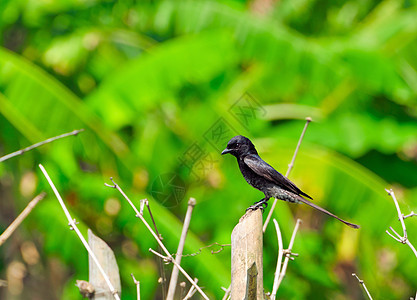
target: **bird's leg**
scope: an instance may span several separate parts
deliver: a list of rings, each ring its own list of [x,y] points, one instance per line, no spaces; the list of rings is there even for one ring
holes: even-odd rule
[[[256,210],[260,208],[262,211],[263,213],[264,209],[268,206],[268,204],[267,202],[269,198],[266,197],[260,200],[261,201],[256,202],[252,205],[246,209],[246,211],[251,210]]]

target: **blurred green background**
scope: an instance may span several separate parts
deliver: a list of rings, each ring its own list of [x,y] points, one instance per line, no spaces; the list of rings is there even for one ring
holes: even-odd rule
[[[261,156],[284,174],[308,115],[313,117],[290,177],[304,191],[312,196],[317,203],[345,219],[361,225],[361,229],[356,231],[305,206],[278,202],[274,216],[280,223],[285,245],[289,242],[296,216],[303,219],[293,250],[300,256],[290,263],[287,274],[278,292],[279,299],[365,299],[361,287],[350,273],[356,272],[376,299],[407,299],[415,294],[417,261],[410,249],[389,237],[384,231],[391,225],[401,232],[393,202],[383,189],[393,187],[405,215],[417,207],[417,4],[415,0],[362,1],[274,0],[234,1],[157,1],[0,0],[0,156],[73,129],[86,128],[80,136],[63,139],[0,164],[0,231],[4,230],[36,193],[45,189],[48,193],[17,231],[0,249],[0,279],[8,281],[9,287],[0,287],[0,299],[81,299],[74,280],[88,278],[87,253],[73,232],[68,229],[66,218],[37,166],[41,162],[48,171],[85,235],[88,227],[107,242],[115,252],[121,274],[123,299],[135,299],[135,288],[129,273],[141,280],[142,299],[163,299],[159,261],[147,249],[157,249],[156,243],[117,191],[104,186],[111,175],[137,205],[142,198],[148,198],[159,230],[172,254],[176,251],[188,198],[195,197],[197,201],[185,250],[188,254],[214,242],[229,244],[232,230],[248,206],[264,197],[243,180],[234,158],[219,156],[231,136],[242,134],[253,140]],[[215,255],[209,252],[220,248],[215,246],[198,255],[182,258],[182,265],[212,299],[220,299],[230,282],[230,247]],[[277,242],[274,227],[270,224],[264,238],[264,283],[266,291],[271,291],[276,262]],[[417,220],[411,218],[406,220],[410,241],[417,245]],[[169,277],[171,266],[163,264],[163,272]]]

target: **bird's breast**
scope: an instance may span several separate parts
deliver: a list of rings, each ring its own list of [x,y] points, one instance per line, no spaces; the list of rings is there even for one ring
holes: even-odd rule
[[[245,179],[250,185],[259,190],[264,191],[263,189],[266,179],[265,179],[257,174],[248,167],[243,161],[239,161],[239,167],[242,174]]]

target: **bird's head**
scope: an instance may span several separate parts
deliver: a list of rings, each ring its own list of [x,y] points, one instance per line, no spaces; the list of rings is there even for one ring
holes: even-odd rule
[[[255,147],[251,141],[247,138],[243,136],[239,135],[232,138],[228,143],[226,149],[223,150],[221,154],[223,155],[229,153],[234,156],[238,157],[242,155],[253,154],[257,154]]]

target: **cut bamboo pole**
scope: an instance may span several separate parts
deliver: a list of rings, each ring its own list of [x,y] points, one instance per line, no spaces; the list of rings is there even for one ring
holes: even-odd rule
[[[231,267],[231,300],[248,300],[263,299],[263,241],[262,218],[262,211],[259,209],[254,211],[248,211],[239,221],[232,232],[231,239],[231,250],[232,254]]]

